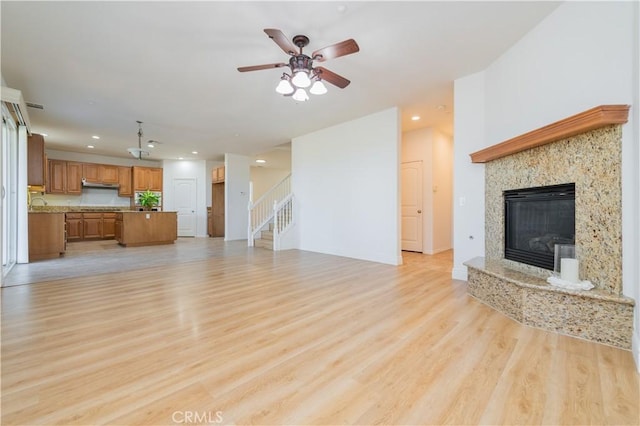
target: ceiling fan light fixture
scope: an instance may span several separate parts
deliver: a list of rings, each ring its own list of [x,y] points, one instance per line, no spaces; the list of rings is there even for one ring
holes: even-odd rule
[[[310,93],[316,95],[322,95],[327,93],[327,89],[325,85],[319,80],[316,80],[313,84],[309,90]]]
[[[294,75],[291,81],[296,87],[301,88],[305,88],[311,85],[311,81],[306,70],[296,70],[295,72],[294,70]]]
[[[276,88],[276,92],[283,95],[288,95],[294,92],[294,88],[285,76],[283,76]]]
[[[304,89],[300,88],[298,88],[295,92],[292,97],[295,101],[303,102],[308,100],[310,98],[309,97]]]

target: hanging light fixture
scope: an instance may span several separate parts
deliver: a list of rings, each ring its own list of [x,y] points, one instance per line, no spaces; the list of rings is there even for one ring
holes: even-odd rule
[[[142,126],[142,122],[138,120],[137,122],[139,127],[137,135],[138,135],[138,147],[136,148],[137,147],[128,148],[128,152],[134,157],[140,160],[144,157],[148,157],[150,155],[149,151],[146,151],[141,148],[141,140],[143,135]]]

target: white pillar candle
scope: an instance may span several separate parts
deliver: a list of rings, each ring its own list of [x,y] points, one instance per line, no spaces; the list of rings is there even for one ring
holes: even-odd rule
[[[579,283],[579,262],[577,259],[569,258],[561,258],[561,279],[567,281],[574,283]]]

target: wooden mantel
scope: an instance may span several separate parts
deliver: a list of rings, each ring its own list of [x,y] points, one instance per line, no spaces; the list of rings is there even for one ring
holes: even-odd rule
[[[494,160],[526,150],[550,143],[598,128],[614,124],[625,124],[628,120],[629,105],[602,105],[556,122],[470,154],[473,163],[483,163]]]

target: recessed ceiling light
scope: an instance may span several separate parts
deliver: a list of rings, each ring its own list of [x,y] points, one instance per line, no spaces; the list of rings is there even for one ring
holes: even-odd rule
[[[45,137],[49,135],[45,133],[41,133],[41,135]]]
[[[150,148],[154,148],[154,144],[153,143],[149,143],[146,145]]]
[[[198,153],[197,151],[192,151],[191,153],[195,155],[199,154]]]
[[[100,139],[100,137],[96,135],[93,135],[92,138],[98,140]]]
[[[92,145],[88,145],[87,148],[92,149],[95,147]]]
[[[420,120],[421,117],[417,115],[415,115],[411,117],[411,119],[412,121],[416,121]]]
[[[258,159],[254,161],[257,163],[266,163],[266,160],[262,159]]]
[[[178,160],[182,160],[185,158],[181,157],[178,157]]]

